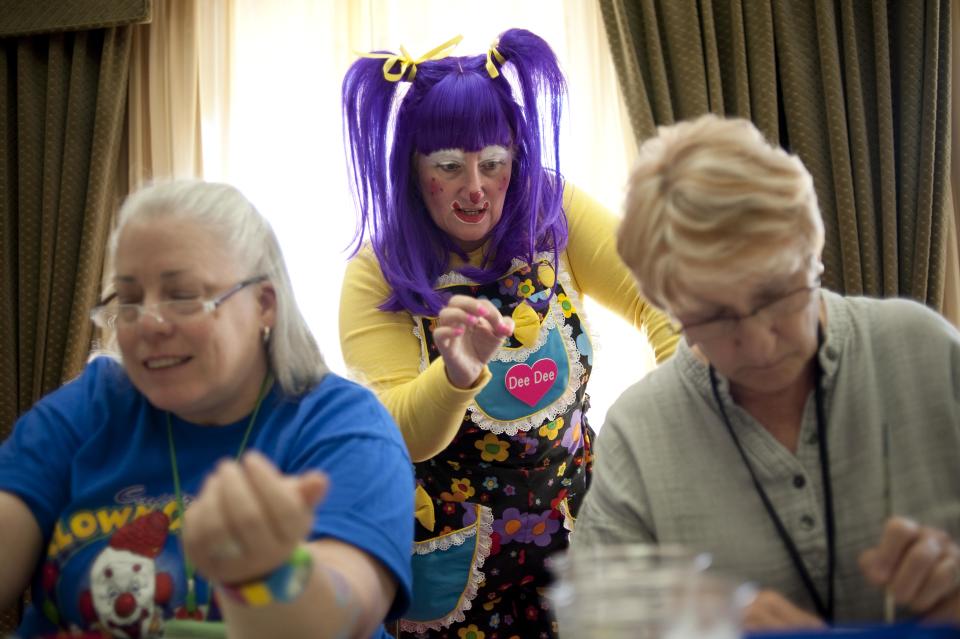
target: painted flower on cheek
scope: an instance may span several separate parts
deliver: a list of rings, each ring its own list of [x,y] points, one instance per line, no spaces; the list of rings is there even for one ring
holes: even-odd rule
[[[509,443],[499,439],[493,433],[486,433],[483,439],[474,443],[475,447],[481,451],[481,458],[483,461],[490,462],[494,461],[501,462],[506,460],[508,456]]]

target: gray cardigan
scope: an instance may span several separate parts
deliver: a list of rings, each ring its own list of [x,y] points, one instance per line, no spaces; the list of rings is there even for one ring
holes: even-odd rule
[[[955,539],[960,539],[960,334],[938,315],[913,301],[846,298],[823,290],[827,320],[825,340],[818,354],[823,369],[829,454],[836,520],[836,620],[841,623],[882,619],[883,595],[864,581],[857,564],[859,554],[878,540],[884,520],[893,513],[944,529]],[[613,406],[597,439],[594,478],[572,536],[573,551],[597,544],[632,541],[675,542],[712,553],[716,569],[780,592],[810,612],[815,609],[755,490],[748,473],[720,417],[711,389],[707,368],[682,340],[674,357],[624,393]],[[720,393],[735,430],[761,482],[803,558],[823,598],[826,594],[826,537],[813,393],[807,400],[797,454],[792,454],[730,398],[727,381],[720,377]],[[888,429],[890,454],[884,459],[884,429]]]

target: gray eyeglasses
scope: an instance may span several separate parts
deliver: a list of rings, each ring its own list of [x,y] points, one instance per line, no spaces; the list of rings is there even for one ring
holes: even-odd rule
[[[819,279],[812,284],[791,291],[755,309],[751,312],[742,316],[722,317],[717,317],[703,321],[681,325],[681,329],[692,342],[706,342],[736,334],[745,319],[757,317],[766,322],[799,312],[809,304],[813,295],[820,287]]]
[[[262,282],[269,278],[265,275],[259,275],[241,281],[221,294],[211,299],[196,298],[167,300],[149,305],[137,304],[125,304],[109,305],[116,297],[116,293],[112,294],[91,310],[90,317],[94,324],[101,328],[114,328],[118,325],[132,325],[138,322],[144,314],[148,314],[161,323],[173,323],[202,314],[210,314],[231,296],[248,286]]]

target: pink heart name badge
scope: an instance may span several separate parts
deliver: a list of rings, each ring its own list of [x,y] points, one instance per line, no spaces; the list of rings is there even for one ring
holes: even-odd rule
[[[529,406],[534,406],[550,389],[557,380],[558,367],[554,361],[548,358],[544,358],[535,362],[532,367],[524,363],[520,363],[513,366],[506,373],[504,382],[509,393]]]

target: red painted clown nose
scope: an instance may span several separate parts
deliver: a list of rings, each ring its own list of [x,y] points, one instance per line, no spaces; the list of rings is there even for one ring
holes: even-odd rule
[[[482,191],[469,192],[469,196],[471,203],[476,204],[481,200],[483,194]]]
[[[130,616],[136,609],[137,605],[136,600],[132,594],[126,592],[119,595],[116,599],[114,603],[115,612],[119,617],[124,618]]]

